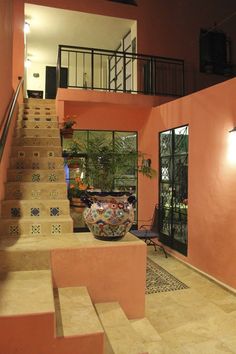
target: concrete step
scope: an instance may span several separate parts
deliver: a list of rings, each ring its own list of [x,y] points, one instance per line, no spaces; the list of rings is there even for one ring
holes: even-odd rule
[[[143,319],[131,320],[130,321],[131,325],[137,334],[138,334],[139,338],[145,346],[145,347],[149,354],[153,354],[160,353],[164,352],[163,343],[163,341],[161,337],[153,326],[147,318],[141,318]]]
[[[100,320],[105,331],[106,337],[106,354],[147,354],[149,353],[145,350],[145,346],[137,333],[133,328],[121,307],[118,302],[112,302],[110,303],[100,303],[95,305],[96,310],[98,314]]]
[[[50,146],[60,147],[61,145],[61,141],[60,137],[15,137],[13,140],[13,146],[29,146],[34,147],[36,146],[41,147],[45,147],[47,146],[52,147]]]
[[[68,216],[70,212],[70,207],[69,200],[42,200],[44,201],[38,200],[34,200],[33,205],[31,200],[6,200],[1,202],[2,218],[27,218],[34,217],[36,209],[38,210],[39,217],[55,217],[55,219],[60,216]]]
[[[17,138],[36,137],[36,138],[40,137],[49,138],[47,137],[53,138],[51,137],[59,138],[60,136],[60,130],[55,128],[47,129],[46,128],[42,129],[38,128],[39,129],[21,128],[16,128],[15,131],[15,135],[13,135]]]
[[[55,105],[55,99],[46,99],[30,98],[25,98],[24,100],[24,104],[28,104],[29,106],[34,105]]]
[[[62,149],[60,146],[56,147],[42,147],[32,148],[32,146],[23,146],[25,147],[19,146],[13,146],[11,152],[11,157],[19,157],[17,158],[24,157],[28,158],[47,157],[61,157],[62,155]]]
[[[14,157],[10,158],[10,169],[31,169],[38,170],[42,169],[43,170],[47,169],[51,170],[58,169],[63,169],[64,167],[64,158],[60,157],[49,157],[43,158],[45,157],[40,157],[36,158],[36,157],[31,158],[19,157]]]
[[[50,313],[53,315],[54,311],[54,307],[52,287],[51,271],[45,270],[43,271],[22,271],[5,273],[1,273],[0,282],[1,303],[0,310],[0,324],[2,319],[7,316],[17,316],[31,314],[41,314]]]
[[[20,353],[18,354],[34,353],[36,347],[39,353],[50,353],[49,346],[51,346],[54,336],[54,305],[52,288],[51,271],[20,271],[14,272],[2,273],[0,281],[0,292],[1,296],[0,301],[0,319],[1,337],[0,350],[1,354],[11,354]]]
[[[59,301],[60,307],[56,307],[57,319],[60,318],[61,320],[57,322],[57,335],[60,336],[69,337],[77,335],[86,335],[93,334],[97,333],[103,336],[104,332],[96,313],[86,287],[68,287],[64,288],[58,288]]]
[[[34,121],[18,120],[17,124],[17,128],[34,129],[57,129],[58,127],[58,122],[56,121],[51,121],[49,122],[45,120],[43,121]]]
[[[43,182],[42,183],[26,182],[7,182],[5,185],[5,199],[8,200],[16,200],[14,199],[20,200],[24,199],[33,200],[47,200],[49,199],[54,200],[67,199],[67,187],[66,183],[57,182],[55,184]]]
[[[36,105],[30,104],[32,105],[25,104],[24,106],[20,106],[19,108],[19,112],[34,113],[38,112],[41,113],[49,113],[54,112],[54,115],[56,112],[55,105]]]
[[[59,217],[52,216],[48,218],[41,217],[38,208],[32,208],[32,212],[35,217],[25,218],[12,218],[8,219],[0,218],[0,235],[5,237],[12,236],[21,237],[38,236],[51,234],[51,236],[59,236],[65,233],[73,233],[73,222],[70,216],[57,216]]]
[[[65,182],[65,173],[63,169],[46,170],[40,169],[41,170],[23,169],[9,169],[7,172],[7,178],[8,182],[12,182],[16,181],[21,182],[49,182],[54,183],[61,182]]]
[[[38,116],[30,115],[24,115],[23,113],[19,113],[18,116],[18,120],[16,121],[23,122],[58,122],[58,117],[55,115],[36,115]]]

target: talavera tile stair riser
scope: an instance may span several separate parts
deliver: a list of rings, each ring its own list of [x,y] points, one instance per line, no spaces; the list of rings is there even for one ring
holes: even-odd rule
[[[18,200],[27,199],[36,200],[51,199],[49,200],[66,199],[67,197],[67,188],[65,183],[56,183],[52,185],[52,183],[39,183],[21,182],[23,183],[17,182],[7,182],[5,191],[5,198],[13,200],[17,199]]]
[[[35,217],[35,210],[38,210],[38,215],[42,217],[46,217],[46,218],[50,217],[69,216],[69,200],[56,200],[54,201],[50,200],[46,200],[42,201],[38,200],[33,202],[33,204],[31,200],[10,200],[2,202],[2,216],[5,218],[26,218]]]
[[[64,167],[64,161],[62,157],[54,157],[42,158],[38,157],[32,158],[16,157],[18,158],[11,158],[10,163],[10,168],[15,169],[47,169],[51,170],[56,169],[63,169]]]
[[[40,128],[36,129],[37,128],[32,129],[22,128],[17,128],[15,131],[15,137],[60,137],[59,129],[52,128],[50,129],[43,128],[45,129]]]
[[[15,137],[13,141],[13,145],[22,146],[30,146],[33,148],[37,147],[58,146],[56,147],[60,146],[61,142],[60,137],[20,137],[22,138]]]
[[[11,156],[14,157],[36,158],[39,157],[41,158],[46,157],[44,158],[53,157],[61,157],[62,152],[62,148],[59,146],[60,147],[55,147],[55,146],[48,148],[50,147],[44,146],[46,147],[41,147],[23,146],[13,146],[11,152]]]
[[[36,129],[54,129],[58,128],[58,124],[55,120],[55,122],[48,121],[50,122],[44,121],[34,121],[22,120],[17,123],[17,129],[23,128]]]
[[[11,182],[15,182],[19,181],[24,182],[36,182],[34,183],[43,182],[49,182],[53,183],[62,182],[65,180],[65,174],[64,170],[58,170],[60,169],[52,170],[41,170],[43,169],[38,170],[34,170],[26,169],[28,170],[10,169],[12,170],[8,170],[7,177],[8,175],[8,181]]]
[[[29,115],[20,115],[18,116],[18,120],[17,124],[21,124],[21,122],[58,122],[56,115],[51,115],[49,116],[44,114],[39,116],[37,115],[38,116],[27,114]]]
[[[32,236],[39,236],[46,235],[59,236],[65,233],[70,233],[72,226],[72,220],[68,217],[60,217],[56,218],[50,217],[51,220],[44,218],[43,219],[39,216],[35,216],[34,221],[32,217],[31,220],[22,218],[23,219],[16,220],[16,217],[14,220],[10,219],[2,219],[0,227],[0,235],[5,236],[19,236],[23,237]],[[37,215],[37,208],[35,208],[35,215]]]

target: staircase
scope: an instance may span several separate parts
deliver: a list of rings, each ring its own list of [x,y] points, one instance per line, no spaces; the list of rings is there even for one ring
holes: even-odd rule
[[[11,152],[10,165],[8,172],[7,182],[5,188],[5,199],[2,203],[2,214],[0,222],[0,236],[22,237],[50,235],[54,237],[73,232],[73,225],[71,217],[69,215],[69,202],[67,198],[67,189],[65,180],[63,159],[61,156],[61,145],[60,134],[55,109],[55,104],[54,100],[49,100],[27,99],[29,100],[20,107],[15,135]]]
[[[87,249],[93,250],[92,245],[82,240],[79,246],[76,237],[72,235],[73,226],[69,211],[69,204],[64,173],[60,136],[55,110],[55,101],[28,99],[20,108],[12,149],[5,190],[5,198],[1,205],[0,233],[2,242],[0,252],[0,325],[1,331],[0,354],[30,354],[34,353],[51,354],[152,354],[159,353],[161,339],[147,319],[129,321],[118,302],[113,302],[93,304],[86,286],[56,287],[52,265],[51,247],[39,246],[44,242],[56,243],[55,250],[58,246],[58,240],[63,243],[71,258],[78,262],[75,246],[84,249],[88,258]],[[62,266],[63,262],[59,255],[59,262],[53,264],[67,274]],[[95,252],[104,252],[107,246],[101,249]]]

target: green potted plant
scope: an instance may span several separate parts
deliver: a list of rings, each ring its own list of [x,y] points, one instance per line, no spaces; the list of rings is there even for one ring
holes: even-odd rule
[[[73,136],[73,126],[76,122],[76,115],[70,116],[71,115],[67,115],[64,119],[62,124],[61,127],[61,135],[65,138],[72,138]]]

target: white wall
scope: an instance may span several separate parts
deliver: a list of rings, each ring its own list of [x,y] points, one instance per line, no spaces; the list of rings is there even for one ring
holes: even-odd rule
[[[29,68],[25,69],[26,71],[26,86],[28,90],[40,90],[44,92],[43,96],[45,99],[45,78],[46,66],[43,64],[36,63],[32,62],[31,66]],[[40,77],[36,78],[33,75],[34,73],[38,73]]]

